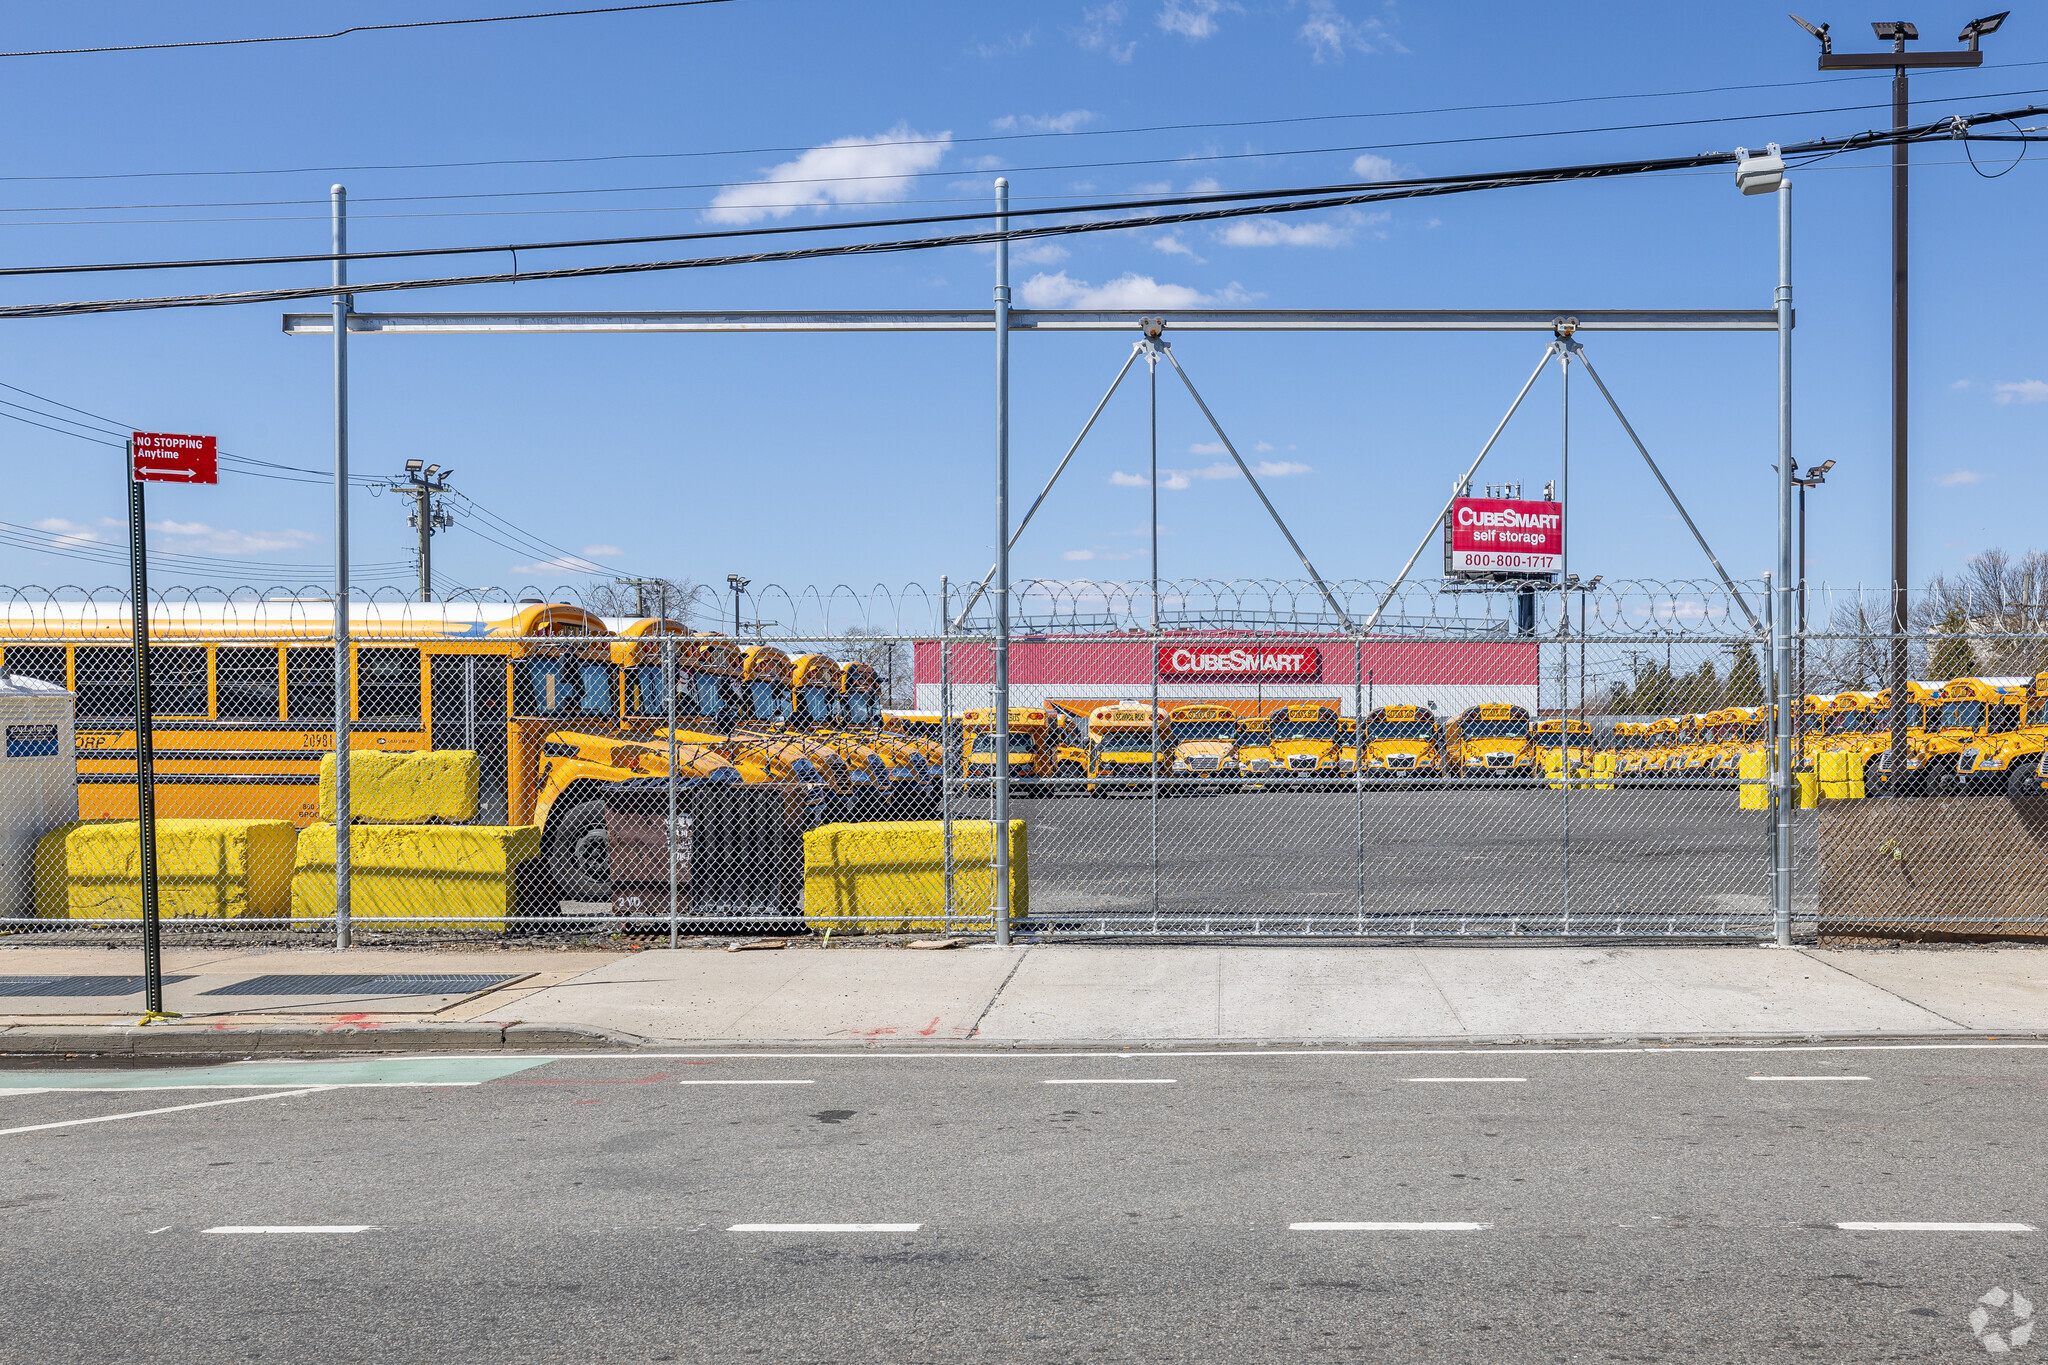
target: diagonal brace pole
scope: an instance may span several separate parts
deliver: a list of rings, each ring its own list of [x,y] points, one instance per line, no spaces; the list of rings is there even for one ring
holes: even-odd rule
[[[1542,357],[1475,459],[1454,487],[1453,494],[1432,522],[1431,527],[1389,587],[1370,617],[1361,628],[1361,633],[1370,633],[1431,540],[1438,537],[1456,499],[1466,493],[1477,470],[1547,365],[1552,356],[1559,353],[1558,343],[1553,342],[1545,347]]]
[[[1024,531],[1083,442],[1138,357],[1145,350],[1145,342],[1135,344],[1131,353],[1036,499],[1024,515],[1010,539],[1010,547],[1014,549]],[[970,593],[959,615],[952,623],[952,629],[962,629],[968,615],[985,592],[996,571],[993,565],[990,570]]]
[[[1576,356],[1598,388],[1627,434],[1664,490],[1732,598],[1744,614],[1753,630],[1762,635],[1763,626],[1713,552],[1643,443],[1615,401],[1578,343],[1567,338],[1561,342],[1568,354]]]
[[[1213,414],[1166,343],[1154,340],[1152,345],[1168,359],[1214,431],[1263,504],[1302,564],[1310,579],[1347,633],[1353,630],[1353,624],[1320,574],[1312,564]]]

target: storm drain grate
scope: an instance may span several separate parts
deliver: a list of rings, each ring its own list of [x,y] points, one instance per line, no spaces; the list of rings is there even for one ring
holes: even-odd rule
[[[204,996],[248,995],[257,996],[327,996],[348,995],[383,996],[468,995],[517,978],[512,974],[372,975],[321,974],[281,975],[257,976],[202,992]]]
[[[128,976],[81,975],[59,976],[0,976],[0,997],[117,997],[142,994],[145,986],[144,976],[138,975]],[[189,980],[190,976],[164,976],[163,980],[166,985]]]

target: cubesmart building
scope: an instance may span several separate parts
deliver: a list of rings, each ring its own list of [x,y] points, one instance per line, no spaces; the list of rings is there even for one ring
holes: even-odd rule
[[[1534,714],[1538,708],[1539,646],[1534,640],[1436,641],[1369,639],[1357,643],[1340,636],[1273,638],[1204,636],[1154,643],[1146,639],[1018,637],[1011,642],[1010,693],[1013,707],[1036,707],[1051,701],[1149,701],[1156,664],[1161,706],[1198,701],[1253,703],[1245,711],[1265,711],[1276,703],[1299,700],[1336,702],[1344,714],[1394,704],[1425,706],[1446,717],[1482,702],[1518,704]],[[988,641],[960,639],[949,644],[953,711],[993,705],[993,661]],[[942,709],[941,642],[925,641],[915,645],[916,706],[922,712]]]

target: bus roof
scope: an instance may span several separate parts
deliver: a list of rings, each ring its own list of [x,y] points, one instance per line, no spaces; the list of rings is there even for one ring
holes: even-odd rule
[[[1544,733],[1562,732],[1591,734],[1592,730],[1590,723],[1581,718],[1567,718],[1551,717],[1535,721],[1534,730]]]
[[[777,648],[763,644],[745,647],[742,651],[742,677],[748,680],[785,681],[789,679],[792,671],[790,658]]]
[[[1322,703],[1293,703],[1277,709],[1271,715],[1296,720],[1318,720],[1339,718],[1338,709]]]
[[[840,690],[841,666],[828,656],[820,653],[808,653],[791,658],[791,679],[793,687],[824,686],[836,693]]]
[[[2029,684],[2028,679],[2009,677],[1962,677],[1950,680],[1938,693],[1939,700],[1968,699],[1994,701],[2004,697],[2012,697],[2016,700]]]
[[[878,675],[871,665],[857,660],[844,664],[839,686],[844,693],[879,693],[880,687]]]
[[[1130,706],[1109,706],[1098,708],[1091,718],[1091,729],[1100,727],[1143,726],[1152,723],[1154,718],[1150,706],[1141,704]]]
[[[1457,719],[1461,721],[1478,720],[1529,720],[1528,712],[1519,706],[1502,703],[1486,703],[1467,708]]]
[[[1370,713],[1368,720],[1436,720],[1435,714],[1424,707],[1412,705],[1401,705],[1397,704],[1377,708]]]
[[[1236,715],[1229,707],[1208,703],[1194,703],[1175,707],[1168,713],[1173,720],[1236,720]]]

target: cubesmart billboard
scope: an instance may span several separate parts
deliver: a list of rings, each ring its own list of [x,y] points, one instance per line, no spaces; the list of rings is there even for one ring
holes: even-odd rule
[[[1550,501],[1467,497],[1454,500],[1446,519],[1446,572],[1450,574],[1546,575],[1561,572],[1564,543],[1562,503]]]

